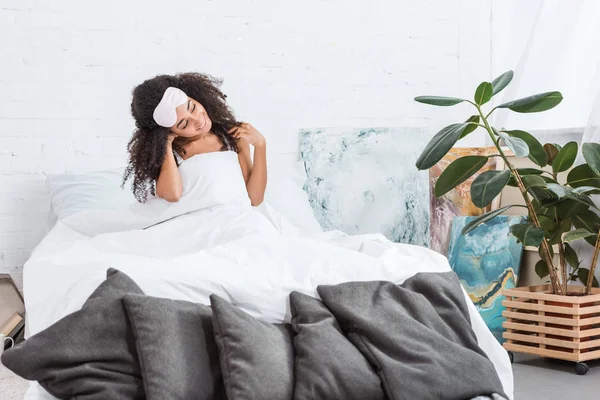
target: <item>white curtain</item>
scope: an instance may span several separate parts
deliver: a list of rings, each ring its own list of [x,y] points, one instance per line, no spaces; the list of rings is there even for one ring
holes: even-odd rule
[[[582,141],[582,143],[591,142],[600,143],[600,90],[597,90],[596,100],[592,108],[588,122],[584,130]],[[588,244],[583,241],[578,241],[575,248],[578,252],[583,267],[589,268],[592,258],[593,248]],[[600,205],[600,195],[593,195],[592,198],[597,205]],[[596,266],[596,276],[600,281],[600,266]],[[580,163],[584,161],[581,153],[578,162]]]
[[[515,72],[514,81],[494,101],[494,105],[511,100],[542,92],[557,90],[562,92],[564,99],[560,105],[547,112],[532,114],[519,114],[506,110],[497,110],[492,119],[492,124],[497,127],[511,129],[524,129],[533,133],[543,142],[565,143],[580,137],[582,142],[600,142],[600,22],[600,0],[531,0],[525,2],[521,0],[492,1],[492,78],[511,68]],[[584,241],[579,241],[574,243],[582,262],[582,267],[589,268],[591,261],[593,248]],[[600,204],[600,196],[593,196],[596,204]],[[600,279],[599,265],[595,275]]]
[[[543,130],[555,131],[562,128],[584,127],[589,117],[600,82],[600,22],[600,0],[534,0],[525,2],[517,0],[504,0],[500,2],[493,2],[492,39],[492,73],[494,77],[509,69],[513,69],[515,73],[514,82],[497,97],[495,104],[543,92],[557,90],[562,92],[565,100],[554,109],[543,113],[531,114],[520,114],[505,110],[497,110],[491,122],[496,126],[510,129]]]
[[[600,88],[597,92],[596,99],[592,108],[590,114],[588,121],[583,133],[582,143],[589,142],[593,142],[600,143]],[[600,46],[598,51],[600,52]]]

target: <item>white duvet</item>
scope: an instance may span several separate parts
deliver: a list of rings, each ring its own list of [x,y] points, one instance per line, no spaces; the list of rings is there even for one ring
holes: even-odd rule
[[[418,272],[444,272],[450,270],[446,258],[425,248],[392,243],[379,234],[354,236],[334,232],[302,237],[296,229],[267,205],[260,211],[250,206],[235,152],[200,154],[185,161],[180,168],[185,190],[180,203],[170,204],[159,199],[152,199],[146,204],[133,206],[129,212],[106,211],[82,212],[60,220],[34,252],[24,269],[24,283],[28,336],[43,330],[62,317],[80,308],[87,298],[104,279],[108,268],[116,268],[128,274],[149,295],[209,304],[209,295],[214,293],[234,303],[247,312],[264,321],[277,322],[290,320],[288,293],[295,290],[317,297],[316,287],[321,284],[335,284],[348,281],[385,280],[401,283]],[[508,356],[487,328],[467,295],[472,324],[481,346],[494,364],[508,396],[513,395],[513,378]],[[32,384],[26,399],[53,399],[36,384]]]

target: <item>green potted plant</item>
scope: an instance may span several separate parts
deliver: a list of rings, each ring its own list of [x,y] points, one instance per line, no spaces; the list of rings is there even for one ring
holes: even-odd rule
[[[414,98],[418,102],[435,106],[453,106],[463,102],[471,104],[477,112],[465,121],[446,126],[432,138],[416,162],[418,170],[426,170],[436,165],[457,142],[480,127],[486,131],[498,152],[491,156],[466,156],[455,160],[443,171],[435,185],[435,195],[440,197],[475,174],[488,162],[489,157],[501,157],[507,168],[501,171],[485,171],[478,175],[471,185],[470,194],[474,206],[485,208],[507,186],[517,186],[526,205],[508,205],[476,217],[463,229],[462,234],[466,234],[512,207],[525,207],[528,213],[524,223],[511,226],[510,231],[521,243],[538,249],[540,261],[534,266],[539,277],[549,277],[549,284],[503,291],[505,297],[505,349],[510,350],[575,361],[577,373],[584,374],[589,369],[582,361],[600,358],[600,291],[594,274],[600,250],[600,218],[595,212],[600,210],[591,198],[590,194],[600,194],[600,143],[583,143],[582,150],[585,163],[572,168],[577,158],[579,147],[575,141],[562,146],[549,143],[543,145],[527,131],[498,129],[490,125],[489,119],[496,109],[506,109],[520,113],[542,112],[554,108],[564,99],[560,92],[547,92],[503,103],[485,111],[484,106],[510,83],[514,72],[509,70],[490,82],[482,82],[475,91],[473,100],[452,97],[422,96]],[[590,268],[583,267],[571,243],[577,240],[585,240],[594,248]],[[528,157],[537,168],[516,168],[507,157],[506,146],[517,157]],[[559,184],[559,174],[566,174],[566,184]],[[558,262],[555,262],[553,246],[558,248]],[[582,285],[569,285],[579,280]]]

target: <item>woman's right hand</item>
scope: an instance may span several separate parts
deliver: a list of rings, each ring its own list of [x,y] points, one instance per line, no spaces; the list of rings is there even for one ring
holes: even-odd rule
[[[168,134],[167,140],[167,144],[172,145],[173,142],[177,136],[176,134],[171,132],[171,133]]]

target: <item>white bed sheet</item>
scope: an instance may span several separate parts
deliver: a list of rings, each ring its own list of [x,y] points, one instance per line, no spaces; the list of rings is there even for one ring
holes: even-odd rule
[[[186,190],[179,204],[169,205],[157,200],[131,214],[120,211],[101,210],[81,212],[60,220],[36,249],[24,267],[24,288],[27,313],[27,336],[37,333],[66,315],[79,309],[94,290],[105,279],[107,268],[116,268],[128,274],[147,295],[210,304],[209,296],[214,293],[234,303],[245,311],[266,322],[281,322],[290,320],[288,294],[295,290],[318,298],[316,287],[321,284],[336,284],[348,281],[388,280],[399,284],[419,272],[447,272],[450,268],[446,258],[428,249],[410,245],[394,244],[380,234],[348,236],[336,231],[306,237],[291,233],[290,222],[273,210],[260,211],[250,206],[236,155],[224,152],[186,160],[180,168]],[[512,369],[507,354],[487,328],[465,292],[473,327],[480,345],[494,364],[508,396],[512,399],[513,389]],[[34,383],[25,397],[30,400],[53,399]],[[205,171],[220,171],[217,176]]]
[[[101,236],[91,239],[59,222],[42,243],[24,269],[24,273],[28,326],[28,334],[35,334],[69,313],[78,310],[95,288],[102,282],[109,267],[118,268],[132,277],[148,295],[185,300],[209,304],[209,295],[215,293],[235,303],[251,314],[265,321],[274,322],[289,320],[288,293],[294,289],[316,297],[316,285],[356,280],[388,280],[399,283],[418,272],[442,272],[450,269],[445,258],[427,249],[408,245],[392,244],[380,235],[346,236],[336,231],[309,238],[295,238],[282,235],[266,226],[259,228],[270,232],[249,232],[241,228],[238,239],[228,240],[219,237],[214,232],[204,248],[197,250],[170,248],[165,254],[151,253],[161,246],[155,242],[136,241],[138,248],[127,254],[118,254],[111,247],[118,241],[147,232],[133,231]],[[480,344],[494,364],[507,394],[512,398],[513,388],[512,370],[506,353],[487,328],[473,305],[465,294],[469,307],[472,323]],[[187,224],[194,224],[196,216],[189,215],[170,225],[164,226],[159,237],[168,232],[173,234]],[[250,209],[239,216],[239,221],[259,226],[263,216]],[[29,390],[26,399],[53,399],[35,383]],[[182,251],[182,255],[168,256]],[[137,250],[145,255],[134,254]]]

